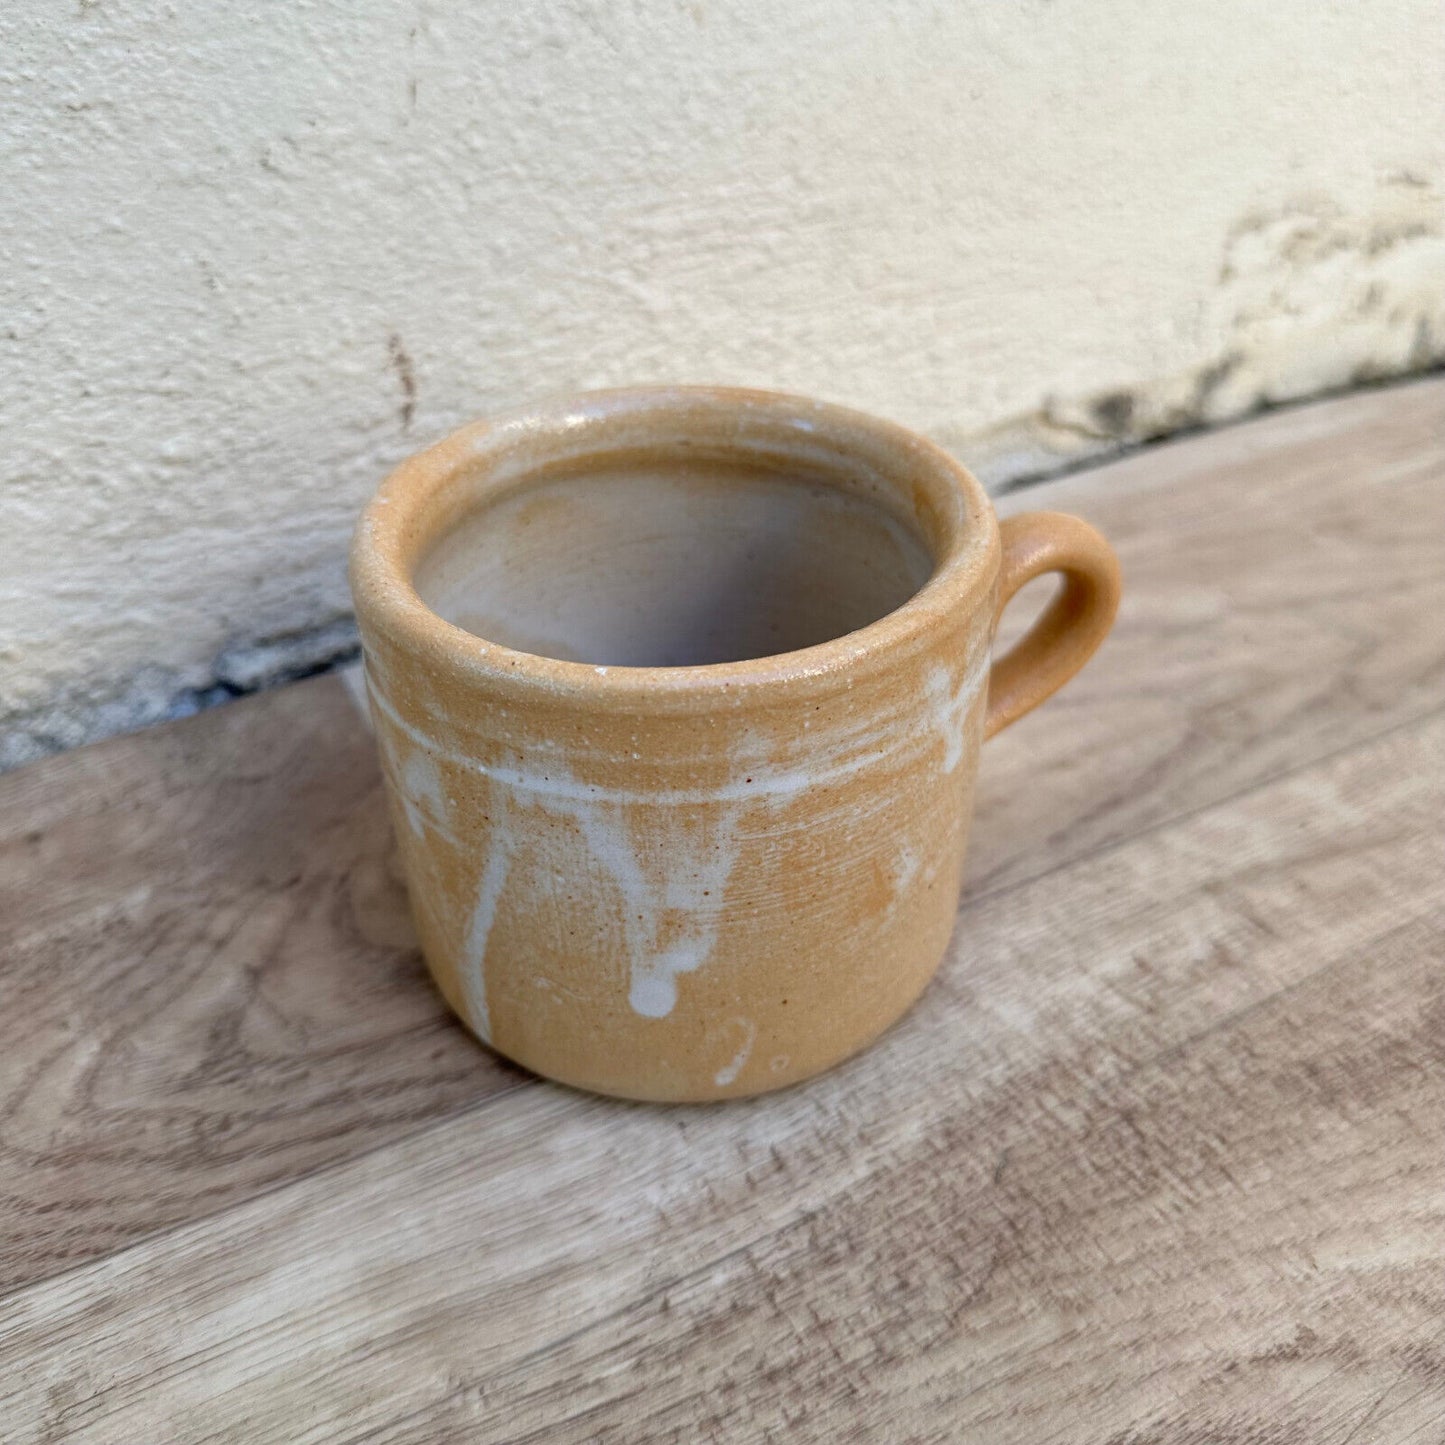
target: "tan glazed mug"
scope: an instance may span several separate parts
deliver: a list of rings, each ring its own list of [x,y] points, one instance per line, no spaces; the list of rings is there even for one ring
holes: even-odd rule
[[[1041,512],[998,523],[980,484],[950,455],[901,427],[832,405],[763,391],[660,387],[595,393],[548,402],[465,429],[400,466],[361,517],[350,564],[370,700],[421,946],[443,995],[482,1041],[534,1071],[591,1090],[649,1100],[709,1100],[779,1088],[825,1069],[865,1046],[909,1007],[939,965],[955,921],[981,741],[1041,702],[1081,667],[1109,630],[1120,594],[1118,564],[1104,539],[1076,518]],[[1022,584],[1046,571],[1063,574],[1057,596],[1017,646],[989,665],[999,610]]]

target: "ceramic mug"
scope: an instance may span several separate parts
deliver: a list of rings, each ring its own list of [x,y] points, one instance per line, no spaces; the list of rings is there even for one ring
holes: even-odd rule
[[[1042,701],[1080,668],[1108,632],[1119,599],[1119,567],[1107,543],[1080,519],[1042,512],[998,522],[981,485],[950,455],[901,427],[816,400],[731,388],[656,388],[582,394],[472,425],[407,461],[386,480],[359,523],[350,563],[369,696],[420,943],[441,993],[481,1040],[531,1070],[592,1091],[649,1100],[709,1100],[779,1088],[827,1068],[868,1044],[915,1001],[942,959],[955,921],[981,741]],[[1063,574],[1056,598],[1012,651],[990,662],[998,613],[1020,585],[1047,571]]]

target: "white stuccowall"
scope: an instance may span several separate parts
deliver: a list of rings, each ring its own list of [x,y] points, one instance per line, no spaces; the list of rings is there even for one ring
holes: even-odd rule
[[[809,392],[885,413],[940,438],[996,483],[1272,402],[1423,368],[1445,359],[1445,30],[1438,0],[1177,4],[1145,0],[964,0],[508,4],[434,0],[289,0],[250,6],[134,0],[24,0],[0,11],[0,764],[178,711],[334,655],[350,643],[344,555],[353,515],[398,458],[472,416],[546,391],[661,379],[747,383]]]

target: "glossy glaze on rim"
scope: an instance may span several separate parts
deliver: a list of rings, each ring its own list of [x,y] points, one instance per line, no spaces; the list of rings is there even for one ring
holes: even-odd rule
[[[739,388],[657,387],[597,391],[553,399],[468,426],[404,462],[388,477],[359,520],[351,553],[351,582],[364,623],[404,650],[424,653],[439,672],[496,688],[604,709],[646,702],[668,709],[715,705],[723,694],[758,696],[772,689],[822,683],[922,643],[944,614],[977,607],[996,582],[1000,550],[994,512],[979,482],[947,452],[906,429],[858,411],[794,395]],[[743,452],[781,464],[793,457],[816,477],[855,475],[870,464],[883,487],[928,509],[938,535],[927,540],[935,568],[923,586],[902,606],[860,629],[804,649],[737,661],[687,666],[597,666],[520,651],[472,634],[444,620],[423,602],[413,586],[413,569],[457,515],[561,460],[580,462],[640,445],[692,455],[698,426],[728,428],[707,445],[715,455]]]

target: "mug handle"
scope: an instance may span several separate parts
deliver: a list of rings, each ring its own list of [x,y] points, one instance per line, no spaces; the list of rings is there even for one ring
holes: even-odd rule
[[[1018,644],[992,663],[984,728],[984,738],[991,737],[1048,698],[1078,672],[1107,636],[1117,611],[1121,587],[1120,565],[1110,545],[1095,529],[1077,517],[1052,511],[1016,515],[1001,521],[1002,562],[995,624],[1013,595],[1028,582],[1045,573],[1061,572],[1064,585]]]

